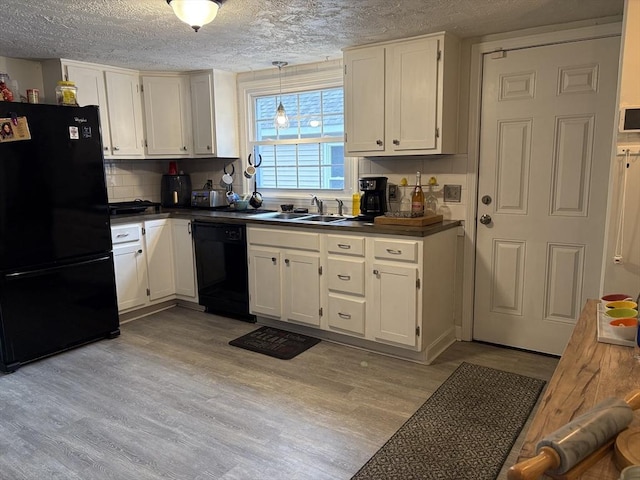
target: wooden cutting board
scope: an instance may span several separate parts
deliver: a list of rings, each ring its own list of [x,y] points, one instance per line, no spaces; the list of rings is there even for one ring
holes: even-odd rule
[[[430,225],[436,223],[442,222],[444,216],[440,215],[436,215],[417,217],[394,217],[381,215],[374,218],[374,224],[377,225],[417,226],[417,227]]]

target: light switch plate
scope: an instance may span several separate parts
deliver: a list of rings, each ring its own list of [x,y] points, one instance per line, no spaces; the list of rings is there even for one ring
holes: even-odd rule
[[[461,202],[461,185],[444,185],[443,192],[443,197],[445,202]]]

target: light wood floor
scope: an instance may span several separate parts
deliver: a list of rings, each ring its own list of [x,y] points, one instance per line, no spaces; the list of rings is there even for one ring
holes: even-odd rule
[[[120,338],[101,341],[27,365],[10,375],[0,375],[0,480],[39,479],[231,479],[326,480],[349,479],[463,361],[496,368],[549,380],[558,361],[554,358],[463,341],[452,346],[429,367],[323,341],[292,360],[283,361],[230,346],[226,342],[257,327],[251,324],[176,307],[123,325]],[[521,448],[518,441],[510,458]]]

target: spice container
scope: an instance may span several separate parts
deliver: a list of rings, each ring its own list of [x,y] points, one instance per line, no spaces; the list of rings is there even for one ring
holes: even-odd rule
[[[57,105],[73,106],[77,106],[77,88],[74,82],[70,81],[58,81],[56,89],[55,88],[56,93]]]

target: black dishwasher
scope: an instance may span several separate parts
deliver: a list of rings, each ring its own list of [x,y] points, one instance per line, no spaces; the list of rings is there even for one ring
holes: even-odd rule
[[[234,318],[250,322],[255,322],[257,318],[249,313],[248,272],[246,234],[246,225],[216,223],[203,221],[195,221],[193,227],[198,285],[199,304],[205,306],[206,312]]]

